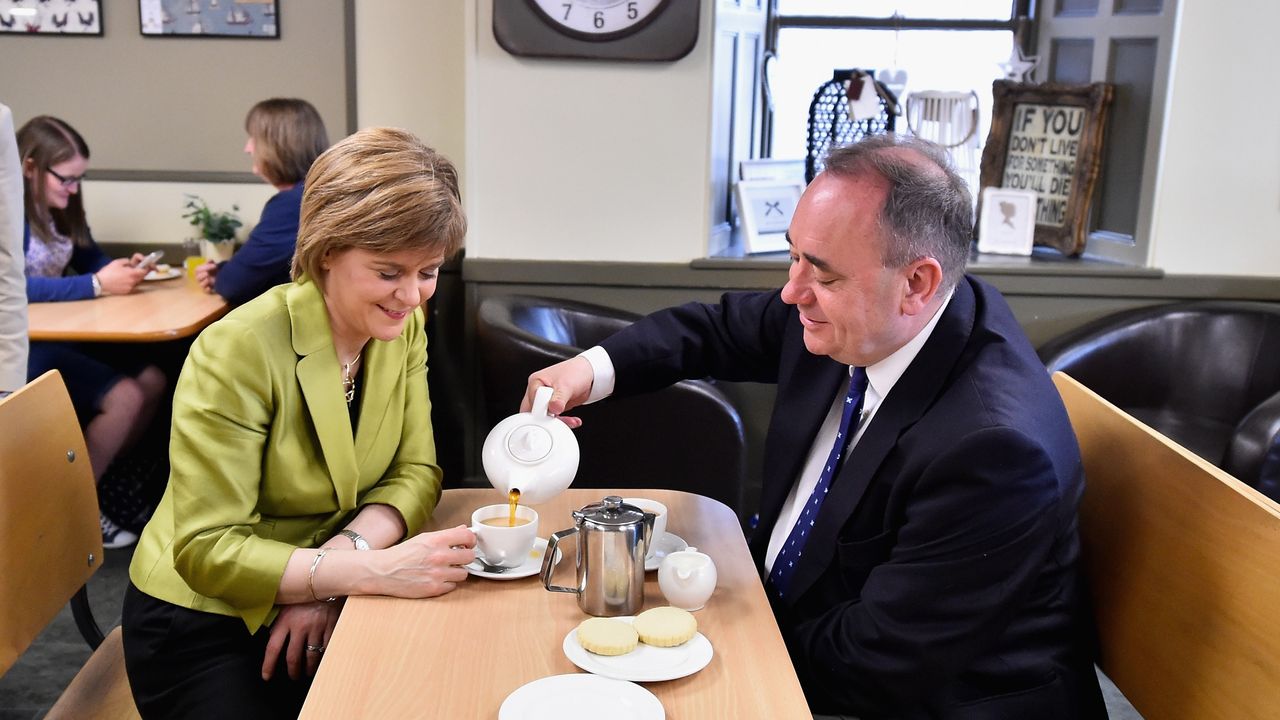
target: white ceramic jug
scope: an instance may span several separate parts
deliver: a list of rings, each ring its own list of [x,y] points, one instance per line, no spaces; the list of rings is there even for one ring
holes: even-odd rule
[[[685,550],[670,553],[660,563],[658,573],[659,587],[664,596],[672,606],[691,611],[702,609],[715,591],[717,580],[717,572],[715,564],[709,556],[697,551],[697,547],[689,547]]]
[[[520,503],[537,504],[551,499],[567,488],[575,477],[579,461],[579,448],[572,430],[558,419],[547,414],[547,405],[553,393],[552,387],[542,386],[536,391],[532,409],[506,418],[493,428],[486,438],[482,451],[482,462],[486,475],[493,486],[505,493],[520,490]]]

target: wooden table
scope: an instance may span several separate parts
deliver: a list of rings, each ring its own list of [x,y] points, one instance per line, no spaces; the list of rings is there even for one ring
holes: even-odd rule
[[[473,577],[445,596],[422,600],[356,596],[347,601],[302,712],[301,718],[495,718],[505,697],[527,682],[553,675],[581,672],[562,652],[562,639],[586,617],[571,594],[546,592],[537,576],[502,581]],[[548,503],[538,505],[541,537],[574,526],[569,512],[613,494],[654,498],[669,507],[668,529],[712,557],[719,571],[716,592],[703,610],[695,612],[700,632],[710,640],[715,653],[708,667],[683,679],[643,684],[662,701],[668,720],[684,720],[719,717],[812,720],[806,702],[734,513],[713,499],[679,491],[570,489]],[[434,529],[468,523],[473,508],[503,501],[497,490],[456,489],[445,491],[430,527]],[[649,572],[645,584],[645,609],[666,604],[658,588],[656,572]],[[569,585],[573,553],[557,568],[555,579]]]
[[[127,295],[110,295],[88,300],[32,303],[28,307],[29,338],[34,341],[147,342],[169,341],[194,335],[227,312],[229,306],[220,296],[204,292],[195,280],[185,276],[174,280],[141,282],[135,291]]]

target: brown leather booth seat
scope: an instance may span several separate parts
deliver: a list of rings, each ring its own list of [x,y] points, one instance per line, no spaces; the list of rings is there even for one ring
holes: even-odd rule
[[[1141,421],[1247,483],[1257,486],[1263,461],[1280,427],[1280,304],[1254,302],[1202,301],[1140,308],[1104,317],[1048,342],[1038,350],[1049,371],[1063,371]],[[1260,488],[1274,498],[1280,498],[1275,487]]]
[[[743,518],[745,463],[745,437],[740,415],[724,394],[710,381],[690,379],[656,392],[621,398],[612,398],[571,411],[584,420],[576,433],[580,450],[580,464],[574,487],[664,488],[691,491],[722,501]],[[523,296],[498,296],[485,299],[478,309],[476,333],[483,393],[484,432],[519,409],[530,373],[575,355],[633,322],[638,316],[611,308],[566,300]]]

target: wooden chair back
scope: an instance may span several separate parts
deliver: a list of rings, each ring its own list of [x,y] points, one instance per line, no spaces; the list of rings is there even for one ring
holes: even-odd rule
[[[5,590],[0,595],[0,674],[4,673],[102,563],[103,553],[95,484],[86,446],[73,407],[59,373],[52,370],[0,402],[0,539],[0,575]]]
[[[1238,720],[1274,718],[1280,690],[1280,508],[1266,497],[1132,418],[1065,374],[1053,375],[1081,446],[1087,485],[1079,516],[1085,564],[1099,631],[1101,667],[1146,720]]]

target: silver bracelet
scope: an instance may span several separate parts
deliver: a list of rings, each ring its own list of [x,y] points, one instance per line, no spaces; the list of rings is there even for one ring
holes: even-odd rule
[[[310,567],[308,575],[308,587],[312,596],[317,602],[332,603],[338,600],[336,596],[330,597],[326,599],[322,599],[317,596],[314,586],[314,577],[317,569],[321,561],[329,549],[321,548],[317,553]]]

